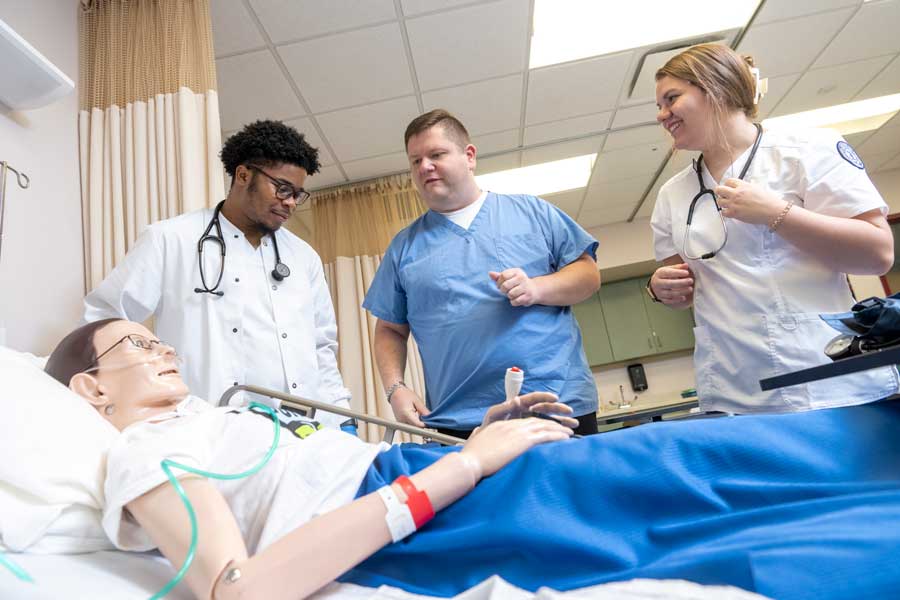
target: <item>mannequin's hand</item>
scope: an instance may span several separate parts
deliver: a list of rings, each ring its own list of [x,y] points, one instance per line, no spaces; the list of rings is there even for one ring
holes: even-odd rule
[[[539,413],[544,415],[553,416],[555,420],[570,428],[577,428],[579,424],[577,420],[569,416],[573,411],[568,405],[558,402],[558,397],[554,394],[546,392],[532,392],[492,406],[486,413],[482,423],[483,427],[493,422],[527,417],[534,413]]]
[[[538,283],[527,275],[522,268],[509,268],[501,272],[489,272],[489,276],[495,283],[499,291],[509,299],[512,306],[530,306],[534,304],[540,304],[539,294],[540,290]]]
[[[475,460],[480,467],[481,475],[485,477],[491,475],[533,446],[543,443],[568,439],[573,434],[572,430],[554,421],[545,419],[529,418],[493,422],[473,433],[461,451]]]
[[[778,216],[785,206],[785,201],[763,186],[735,178],[729,178],[721,185],[716,187],[714,191],[723,216],[752,224],[768,225]]]
[[[693,297],[694,278],[689,266],[685,263],[660,267],[654,273],[650,281],[651,288],[658,299],[666,305],[678,307],[691,304]]]
[[[390,404],[395,418],[398,422],[420,427],[426,426],[419,416],[427,416],[430,412],[416,393],[409,389],[401,386],[396,389],[391,397]]]

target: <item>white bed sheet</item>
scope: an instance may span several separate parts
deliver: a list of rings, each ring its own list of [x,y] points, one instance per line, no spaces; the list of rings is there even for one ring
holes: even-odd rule
[[[98,600],[145,600],[161,589],[174,574],[172,567],[158,554],[143,554],[112,551],[74,555],[58,555],[14,554],[10,557],[35,579],[35,584],[21,582],[0,566],[0,597],[4,600]],[[761,600],[762,596],[734,588],[714,586],[702,586],[685,581],[635,580],[589,587],[567,592],[543,589],[533,593],[519,589],[495,576],[457,596],[457,600],[633,600]],[[432,597],[413,594],[391,587],[367,588],[349,584],[332,584],[315,595],[314,600],[437,600]],[[182,583],[166,597],[172,600],[193,600],[187,588]]]

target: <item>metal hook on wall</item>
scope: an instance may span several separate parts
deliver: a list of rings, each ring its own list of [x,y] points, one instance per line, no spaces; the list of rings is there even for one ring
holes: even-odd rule
[[[30,184],[30,179],[26,174],[15,169],[10,166],[4,161],[0,161],[0,255],[2,255],[2,239],[5,208],[5,195],[7,170],[11,171],[16,174],[17,184],[23,189],[27,189]]]

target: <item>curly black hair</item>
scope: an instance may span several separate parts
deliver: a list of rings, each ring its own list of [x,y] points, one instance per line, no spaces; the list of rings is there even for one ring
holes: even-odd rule
[[[225,143],[220,153],[220,157],[229,176],[234,177],[236,169],[239,165],[253,164],[263,166],[267,166],[279,163],[292,164],[302,168],[310,175],[319,171],[318,149],[312,147],[305,139],[303,134],[279,121],[261,120],[247,125],[240,131],[231,136]]]

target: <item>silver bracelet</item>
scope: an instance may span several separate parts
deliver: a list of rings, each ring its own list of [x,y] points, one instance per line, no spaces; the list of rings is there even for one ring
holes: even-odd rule
[[[398,380],[398,381],[391,385],[388,389],[386,393],[386,401],[390,406],[391,399],[394,393],[401,387],[409,389],[406,385],[402,380]]]

